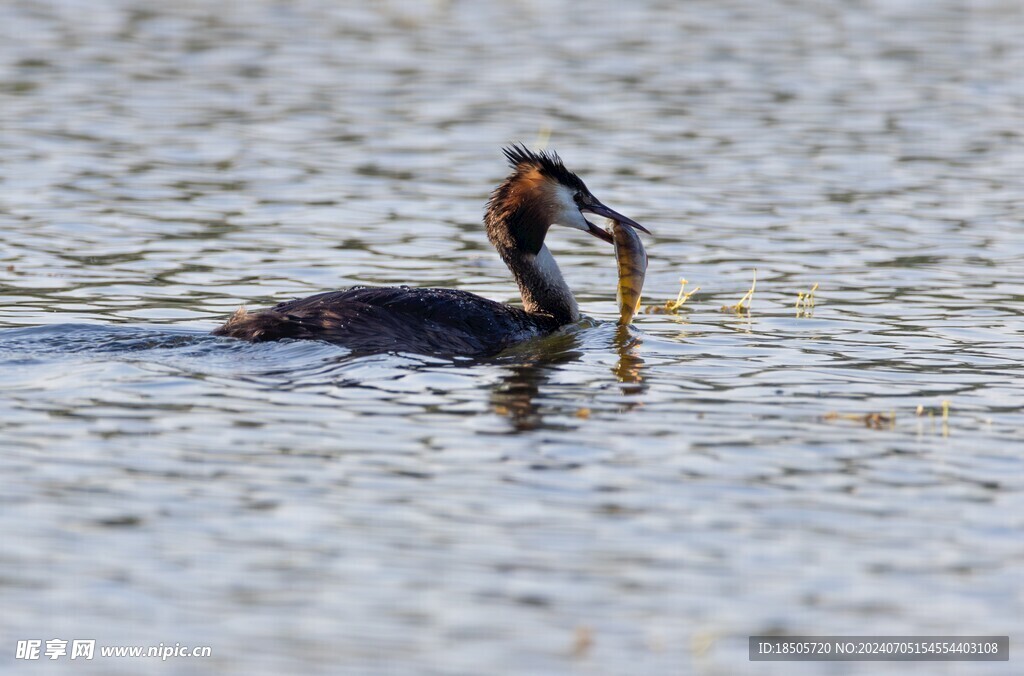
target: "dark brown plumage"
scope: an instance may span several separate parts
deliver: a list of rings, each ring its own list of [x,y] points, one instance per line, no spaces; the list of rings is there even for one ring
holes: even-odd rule
[[[253,312],[240,311],[212,333],[257,342],[285,339],[316,339],[341,344],[357,352],[402,352],[454,356],[485,356],[495,354],[520,341],[555,331],[560,324],[549,315],[531,313],[460,290],[440,288],[376,287],[357,286],[346,290],[329,292],[281,303],[271,308]]]

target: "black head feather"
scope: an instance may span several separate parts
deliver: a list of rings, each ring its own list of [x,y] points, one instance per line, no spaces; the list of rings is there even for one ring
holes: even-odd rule
[[[578,176],[566,168],[556,152],[539,151],[535,152],[528,149],[521,142],[503,148],[503,152],[512,168],[519,172],[531,168],[535,168],[546,176],[577,191],[588,192],[586,186]]]
[[[540,151],[534,153],[521,144],[514,144],[502,149],[514,171],[505,181],[494,190],[488,203],[484,220],[487,230],[488,237],[508,263],[507,256],[522,253],[537,254],[543,245],[550,223],[550,204],[546,203],[543,192],[532,190],[536,186],[531,181],[525,184],[520,180],[535,172],[574,191],[581,203],[591,195],[582,180],[564,166],[557,153]]]

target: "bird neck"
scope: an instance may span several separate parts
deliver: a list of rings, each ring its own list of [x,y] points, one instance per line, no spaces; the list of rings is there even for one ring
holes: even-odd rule
[[[549,315],[561,325],[579,320],[578,306],[555,261],[544,242],[551,220],[551,206],[536,186],[542,177],[517,172],[494,191],[488,204],[484,219],[488,238],[512,273],[519,287],[525,311]]]
[[[546,245],[541,245],[540,250],[534,254],[515,249],[499,247],[499,253],[512,273],[519,288],[525,311],[550,315],[561,325],[576,322],[579,318],[578,306],[553,257]]]

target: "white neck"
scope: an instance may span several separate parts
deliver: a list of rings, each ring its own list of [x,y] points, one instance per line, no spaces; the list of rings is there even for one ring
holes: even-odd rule
[[[542,245],[540,251],[535,255],[524,255],[521,260],[521,266],[510,266],[519,286],[525,309],[529,312],[547,313],[567,322],[576,321],[579,317],[578,305],[547,245]]]

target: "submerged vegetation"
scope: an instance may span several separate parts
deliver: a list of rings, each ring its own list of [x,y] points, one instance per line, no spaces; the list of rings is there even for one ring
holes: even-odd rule
[[[811,288],[809,292],[799,292],[796,304],[796,317],[809,317],[813,316],[815,305],[815,293],[819,287],[819,283],[815,283]]]
[[[881,429],[886,426],[893,427],[895,423],[896,416],[895,411],[890,411],[889,413],[871,412],[863,414],[845,413],[840,413],[836,411],[831,411],[823,414],[822,419],[826,421],[839,420],[845,420],[861,422],[867,427],[875,429]]]
[[[686,293],[686,286],[689,281],[682,277],[680,280],[681,287],[675,300],[670,300],[662,305],[649,305],[645,307],[644,314],[677,314],[682,307],[701,287],[697,286],[690,291]]]
[[[753,271],[753,280],[751,286],[737,304],[730,306],[721,306],[721,312],[733,312],[737,314],[741,314],[745,313],[749,316],[752,302],[756,286],[756,267]]]
[[[692,290],[687,291],[688,280],[681,277],[679,291],[675,299],[669,300],[662,304],[655,304],[644,306],[643,314],[678,314],[692,297],[700,290],[701,286],[695,286]],[[816,293],[819,288],[819,283],[815,282],[808,291],[798,291],[796,305],[797,317],[812,317],[816,303]],[[720,307],[720,312],[732,312],[749,316],[751,312],[751,307],[757,284],[757,271],[755,267],[753,275],[751,286],[735,305],[724,305]]]
[[[888,412],[848,413],[841,413],[837,411],[829,411],[821,416],[821,420],[826,421],[842,420],[863,423],[865,427],[876,429],[895,429],[897,416],[895,409]],[[923,405],[917,405],[914,416],[919,418],[926,417],[930,420],[935,421],[936,413],[940,414],[942,436],[949,436],[949,416],[951,404],[950,400],[943,400],[938,408],[928,408]]]

